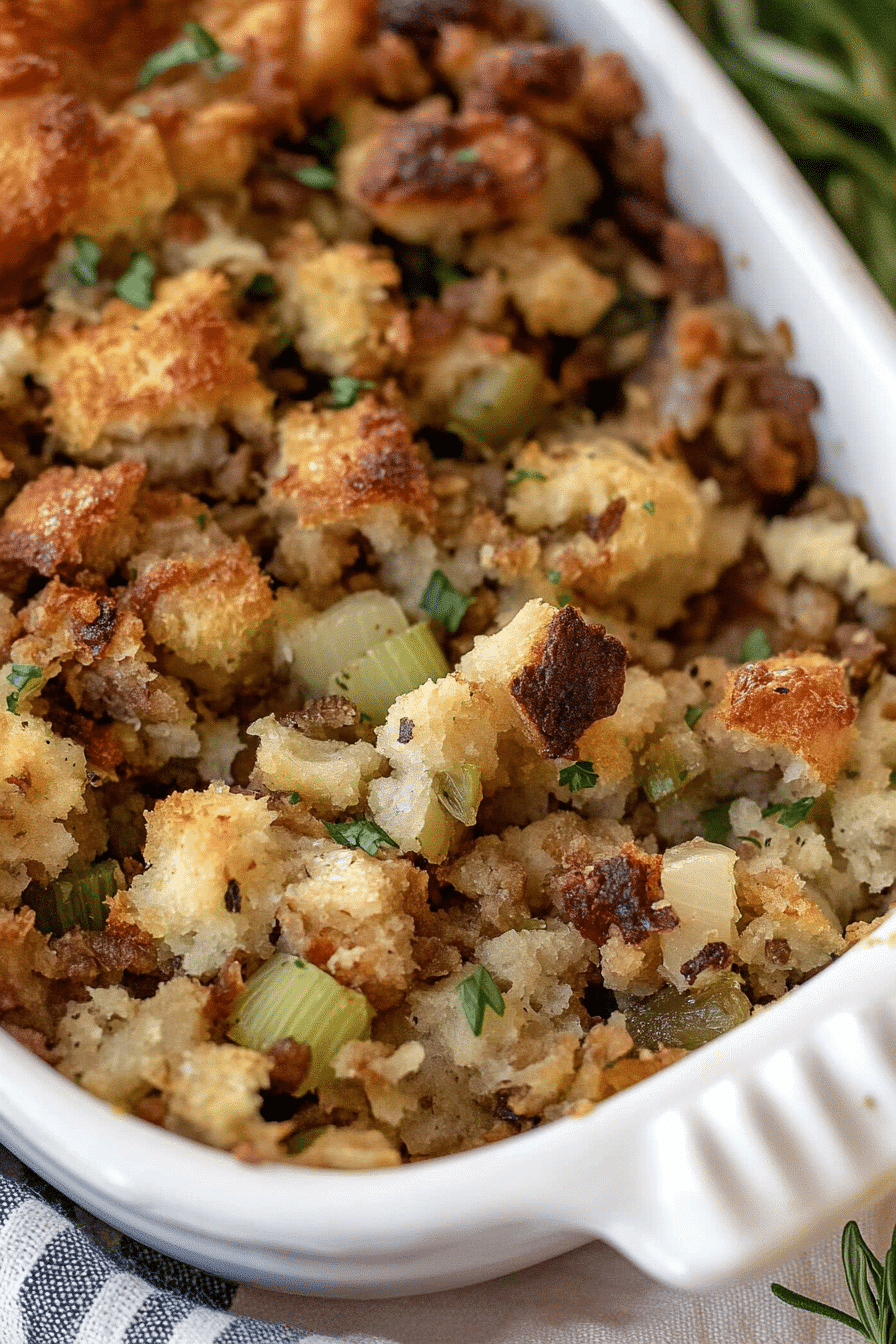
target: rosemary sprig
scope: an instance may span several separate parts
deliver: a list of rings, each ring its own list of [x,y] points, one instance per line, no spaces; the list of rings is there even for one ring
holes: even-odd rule
[[[712,0],[674,0],[683,17],[762,116],[847,235],[890,300],[896,303],[896,4],[891,0]]]
[[[771,1285],[771,1292],[788,1305],[832,1319],[862,1335],[871,1344],[896,1344],[896,1228],[883,1264],[872,1252],[863,1238],[855,1221],[851,1221],[844,1228],[841,1247],[845,1276],[857,1314],[853,1316],[775,1283]]]

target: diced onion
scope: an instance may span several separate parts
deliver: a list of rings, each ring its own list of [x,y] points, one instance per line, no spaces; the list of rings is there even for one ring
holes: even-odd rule
[[[421,622],[367,649],[363,656],[343,667],[331,676],[327,685],[327,693],[344,695],[354,703],[361,713],[377,724],[383,723],[390,707],[399,696],[417,688],[429,680],[438,680],[448,674],[450,668],[427,622]]]
[[[401,607],[395,599],[377,590],[366,590],[341,600],[317,616],[299,622],[289,636],[296,670],[313,698],[326,695],[333,674],[364,655],[371,647],[394,635],[406,631],[409,623]]]
[[[667,850],[663,857],[662,889],[680,922],[678,927],[660,935],[664,966],[670,978],[679,989],[686,989],[687,982],[681,973],[681,967],[699,953],[707,943],[720,942],[732,945],[736,935],[737,905],[734,878],[735,852],[727,847],[696,838],[688,843]]]
[[[247,982],[230,1015],[227,1034],[237,1044],[265,1053],[280,1039],[290,1038],[308,1045],[312,1053],[311,1067],[302,1085],[303,1093],[312,1091],[333,1078],[330,1062],[348,1041],[369,1037],[373,1010],[363,994],[340,985],[332,976],[297,957],[284,953],[275,953]]]

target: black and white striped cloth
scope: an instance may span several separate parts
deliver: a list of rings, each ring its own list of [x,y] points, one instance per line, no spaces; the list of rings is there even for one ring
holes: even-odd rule
[[[12,1174],[0,1174],[0,1344],[290,1344],[303,1339],[308,1344],[326,1344],[322,1337],[300,1329],[234,1316],[227,1312],[238,1285],[192,1269],[112,1231],[62,1197],[4,1152],[1,1170]]]

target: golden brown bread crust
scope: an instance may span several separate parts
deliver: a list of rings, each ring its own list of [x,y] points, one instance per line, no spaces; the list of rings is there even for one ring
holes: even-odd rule
[[[122,462],[99,471],[84,467],[58,467],[49,469],[35,480],[26,484],[0,519],[0,563],[6,582],[18,586],[31,570],[47,577],[59,574],[71,577],[82,568],[106,575],[112,571],[133,543],[135,523],[131,512],[146,469],[140,463]]]

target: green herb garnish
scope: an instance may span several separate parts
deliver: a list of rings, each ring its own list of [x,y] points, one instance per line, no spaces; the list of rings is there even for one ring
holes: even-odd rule
[[[465,1016],[475,1036],[480,1036],[482,1032],[486,1007],[490,1007],[499,1016],[504,1016],[505,1004],[501,993],[487,969],[479,964],[472,973],[456,986]]]
[[[346,133],[343,121],[337,115],[330,115],[305,136],[303,143],[314,153],[322,164],[331,167],[336,156],[345,143]]]
[[[398,847],[397,843],[378,825],[364,818],[359,818],[343,823],[323,823],[330,837],[337,843],[351,849],[360,848],[370,855],[375,857],[382,846]]]
[[[93,239],[86,235],[76,235],[73,240],[77,256],[76,261],[69,268],[71,274],[82,286],[91,286],[96,284],[98,279],[97,269],[102,253],[100,247]]]
[[[195,22],[184,23],[185,36],[149,57],[137,76],[136,87],[140,89],[146,88],[157,76],[179,67],[208,61],[207,73],[213,78],[217,78],[242,66],[242,60],[233,54],[223,52],[216,40],[203,28]]]
[[[523,469],[517,469],[507,483],[507,488],[510,489],[514,488],[526,480],[543,482],[547,479],[545,475],[535,470]]]
[[[116,295],[123,300],[140,309],[149,309],[153,300],[152,282],[156,272],[156,267],[151,257],[144,251],[134,251],[128,268],[114,286]]]
[[[756,837],[748,835],[740,835],[733,837],[739,842],[749,843],[761,849],[763,846],[761,841]]]
[[[454,157],[457,162],[468,163],[477,162],[480,157],[480,150],[475,146],[460,147],[454,152]]]
[[[775,817],[779,824],[792,828],[806,819],[808,814],[819,799],[814,796],[807,796],[788,804],[780,803],[770,803],[762,811],[763,818]]]
[[[772,656],[773,651],[766,633],[762,628],[757,627],[750,631],[743,641],[741,648],[741,658],[743,662],[764,660]]]
[[[253,301],[259,301],[279,297],[279,288],[273,276],[269,273],[259,272],[253,278],[245,292],[245,297]]]
[[[476,599],[468,597],[455,588],[441,569],[435,569],[432,574],[420,601],[421,608],[444,624],[449,633],[456,633],[467,611],[473,604]]]
[[[655,514],[655,502],[652,500],[647,500],[642,505],[643,510],[652,516]]]
[[[696,705],[690,705],[685,709],[684,719],[688,727],[693,730],[696,724],[702,716],[710,707],[708,702],[704,702]]]
[[[297,169],[294,174],[295,178],[304,185],[317,190],[330,190],[336,187],[337,176],[334,170],[322,164],[312,164]]]
[[[11,670],[7,675],[6,681],[16,689],[6,696],[6,704],[8,711],[17,715],[19,711],[19,701],[21,692],[33,682],[42,680],[43,674],[43,669],[37,665],[25,664],[12,664]]]
[[[700,813],[704,838],[715,843],[719,843],[725,839],[731,830],[731,824],[730,810],[734,799],[722,800],[711,808]]]
[[[208,516],[204,513],[197,515],[196,521],[200,531],[205,531],[208,524]]]
[[[891,788],[896,788],[896,769],[890,771],[889,778],[889,784]]]
[[[462,282],[470,278],[470,275],[464,268],[436,260],[432,268],[434,277],[438,285],[442,287]]]
[[[301,796],[298,791],[294,791],[289,795],[288,802],[293,805],[298,804],[301,800]]]
[[[570,792],[576,792],[588,788],[593,788],[596,784],[598,776],[593,767],[593,763],[589,761],[577,761],[574,765],[563,767],[559,772],[559,785],[569,788]]]
[[[331,395],[329,404],[332,408],[343,409],[353,406],[357,400],[362,390],[376,388],[376,383],[372,381],[359,379],[349,375],[339,375],[331,378],[330,383]]]
[[[562,575],[560,571],[555,569],[547,570],[545,576],[551,584],[556,585],[560,583]]]
[[[847,1284],[857,1313],[855,1317],[775,1283],[771,1284],[771,1292],[787,1305],[831,1319],[857,1332],[872,1344],[890,1344],[896,1336],[896,1229],[882,1265],[864,1240],[856,1223],[851,1220],[843,1230],[841,1252]]]
[[[569,593],[563,593],[558,595],[557,600],[556,598],[558,608],[562,609],[566,606],[572,603],[573,599],[572,595]]]

